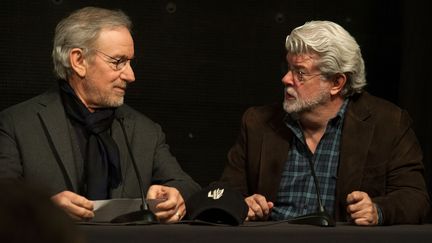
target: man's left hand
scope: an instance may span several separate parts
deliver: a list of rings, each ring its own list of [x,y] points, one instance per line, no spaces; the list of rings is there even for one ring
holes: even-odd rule
[[[184,200],[180,193],[176,188],[159,185],[152,185],[149,189],[147,193],[147,199],[166,199],[166,200],[156,205],[156,212],[154,212],[156,216],[161,222],[166,223],[172,223],[180,221],[184,217],[186,213],[186,209]]]
[[[364,225],[369,226],[378,224],[378,212],[376,206],[372,201],[368,194],[364,192],[360,191],[354,191],[347,195],[347,212],[355,224],[360,225]]]

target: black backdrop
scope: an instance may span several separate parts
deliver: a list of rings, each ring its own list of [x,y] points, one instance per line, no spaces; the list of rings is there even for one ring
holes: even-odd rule
[[[144,0],[128,1],[41,0],[37,1],[14,0],[0,2],[0,110],[31,97],[44,91],[54,83],[50,58],[53,33],[56,23],[67,14],[78,8],[89,5],[122,9],[129,15],[134,23],[135,52],[138,62],[135,72],[137,80],[128,91],[126,102],[162,125],[173,153],[186,171],[202,185],[218,178],[225,162],[227,151],[237,136],[241,114],[249,106],[282,101],[281,71],[285,61],[284,39],[292,28],[312,19],[325,19],[337,22],[346,28],[358,41],[363,51],[367,69],[368,91],[391,101],[407,109],[413,117],[416,131],[424,150],[427,173],[431,175],[431,112],[429,107],[428,94],[431,87],[430,61],[431,47],[430,40],[424,37],[430,30],[430,20],[425,1],[386,1],[364,0],[360,1],[286,0],[268,0],[256,1],[236,0],[226,1],[158,0],[148,1]]]

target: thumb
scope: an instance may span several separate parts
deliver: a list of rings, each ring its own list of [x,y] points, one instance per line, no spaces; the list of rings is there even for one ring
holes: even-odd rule
[[[156,199],[158,194],[159,194],[160,189],[157,185],[153,185],[148,189],[146,197],[148,199]]]

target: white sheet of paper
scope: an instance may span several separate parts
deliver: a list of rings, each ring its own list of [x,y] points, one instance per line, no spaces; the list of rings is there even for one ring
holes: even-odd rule
[[[142,202],[139,198],[132,199],[124,198],[119,198],[117,199],[101,200],[97,200],[93,201],[94,205],[94,209],[95,217],[90,221],[95,222],[110,222],[114,218],[120,215],[139,210]],[[157,204],[166,200],[167,199],[147,199],[146,201],[151,211],[155,212],[156,210],[155,208]]]

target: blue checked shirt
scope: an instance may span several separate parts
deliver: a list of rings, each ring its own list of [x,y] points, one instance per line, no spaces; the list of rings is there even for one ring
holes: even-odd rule
[[[344,116],[348,102],[347,98],[343,104],[337,115],[328,122],[326,130],[317,147],[313,155],[306,144],[300,125],[297,120],[292,119],[288,114],[285,118],[285,123],[292,131],[294,135],[291,141],[291,146],[289,152],[288,159],[285,164],[275,204],[271,214],[272,220],[281,220],[316,212],[318,207],[316,191],[308,160],[312,161],[319,183],[322,203],[330,215],[334,216],[334,208],[337,174],[337,170],[339,162],[339,147]]]

